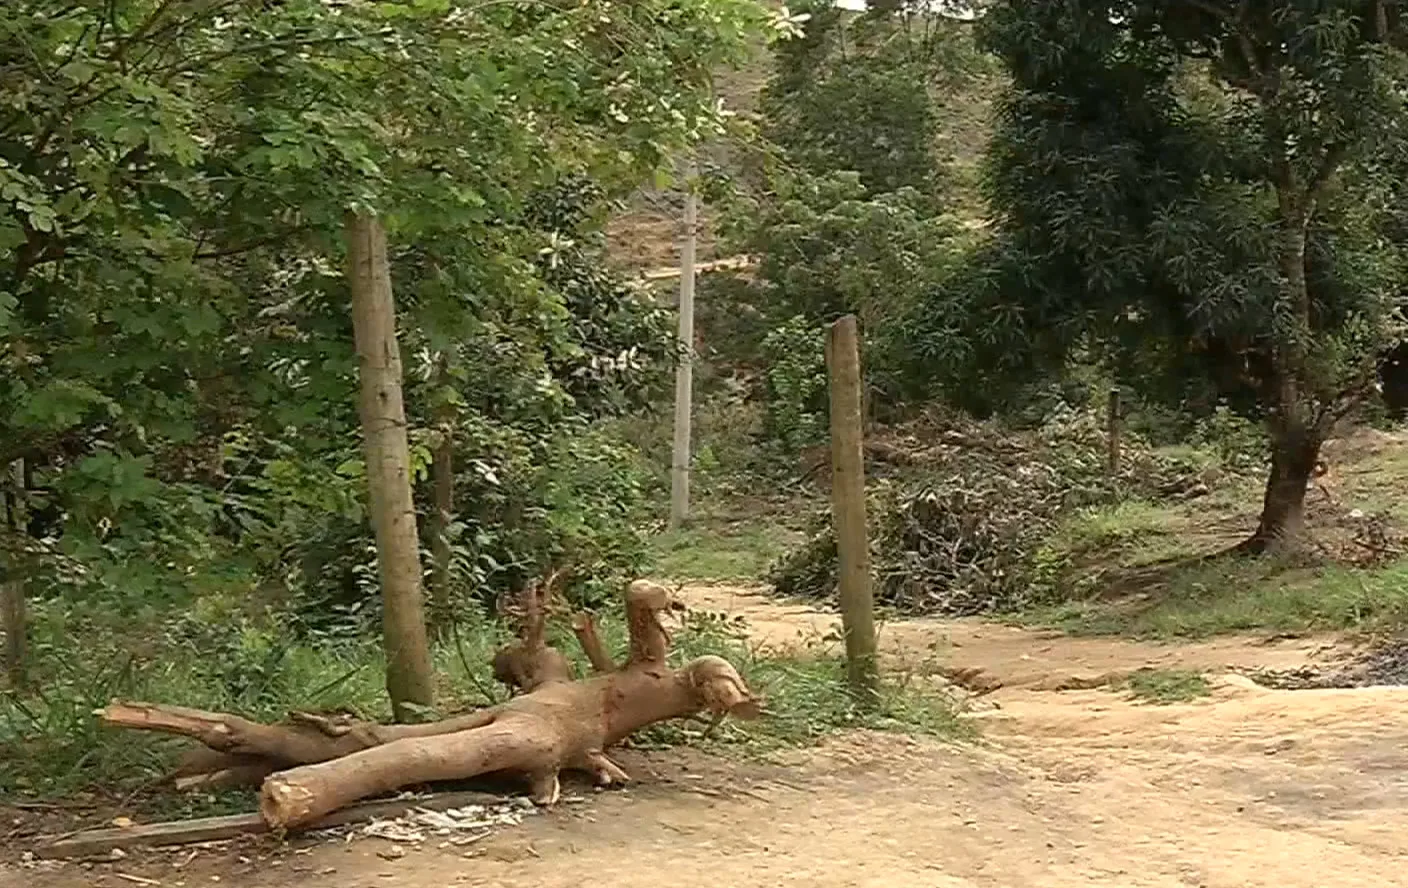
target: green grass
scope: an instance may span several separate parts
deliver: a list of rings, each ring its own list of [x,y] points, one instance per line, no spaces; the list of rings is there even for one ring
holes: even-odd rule
[[[755,752],[809,744],[837,730],[861,727],[953,738],[967,737],[971,729],[967,723],[960,720],[948,699],[934,689],[900,676],[887,675],[881,684],[878,706],[868,710],[856,705],[846,687],[844,662],[840,657],[818,656],[806,651],[783,657],[761,657],[743,638],[741,625],[716,615],[692,614],[688,625],[675,638],[675,648],[681,661],[706,653],[718,654],[733,662],[753,690],[766,700],[766,717],[753,723],[730,722],[720,737],[721,743]],[[677,730],[673,725],[656,730]]]
[[[1059,536],[1074,550],[1087,551],[1125,545],[1146,536],[1167,532],[1170,517],[1168,509],[1139,499],[1130,499],[1107,508],[1081,510],[1066,523]]]
[[[1209,695],[1212,689],[1205,677],[1196,671],[1182,670],[1161,670],[1149,668],[1136,671],[1126,680],[1125,687],[1135,699],[1157,704],[1185,703]]]
[[[151,640],[107,636],[58,617],[49,604],[35,607],[36,672],[41,692],[31,696],[0,695],[0,797],[34,800],[88,795],[121,805],[124,811],[179,818],[253,809],[250,791],[179,795],[149,791],[150,781],[165,774],[189,742],[145,732],[103,729],[92,713],[114,698],[172,703],[240,714],[258,720],[279,720],[289,709],[350,709],[367,718],[385,719],[388,713],[383,686],[383,662],[377,638],[298,643],[279,633],[279,622],[246,620],[234,629],[203,635],[199,626],[173,638],[170,627],[156,627]],[[847,694],[840,660],[803,656],[775,659],[760,656],[743,639],[740,626],[715,615],[695,614],[673,638],[675,664],[707,652],[727,657],[766,701],[765,718],[750,723],[726,722],[704,741],[694,723],[666,723],[639,733],[636,743],[657,746],[699,742],[714,750],[758,754],[811,742],[840,729],[859,726],[959,738],[966,732],[945,697],[917,685],[894,681],[883,686],[880,705],[871,712],[858,709]],[[507,637],[501,627],[486,621],[468,623],[435,649],[440,704],[446,712],[474,708],[507,696],[490,676],[490,656]],[[627,636],[619,608],[600,615],[599,626],[609,650],[622,659]],[[554,625],[551,641],[584,668],[584,659],[565,626]]]
[[[1359,508],[1369,513],[1387,511],[1398,521],[1405,518],[1405,503],[1404,492],[1408,487],[1408,454],[1403,447],[1390,447],[1373,457],[1373,462],[1353,465],[1337,471],[1340,497],[1346,508]]]
[[[290,710],[349,710],[362,717],[379,720],[390,717],[384,687],[384,661],[377,638],[326,639],[320,642],[295,640],[282,631],[278,621],[242,618],[228,627],[175,622],[120,634],[101,621],[75,618],[60,605],[46,601],[33,607],[31,629],[34,642],[34,694],[0,693],[0,797],[41,799],[86,794],[127,797],[166,773],[189,741],[149,733],[102,728],[93,712],[116,698],[185,705],[267,721],[280,719]],[[491,626],[475,626],[435,650],[443,704],[455,709],[482,704],[496,689],[490,677],[489,659],[504,635]],[[193,816],[249,808],[247,795],[239,792],[149,797],[143,802],[170,816]]]
[[[1048,551],[1064,559],[1074,566],[1102,569],[1113,566],[1132,567],[1191,554],[1190,542],[1181,531],[1185,522],[1174,506],[1157,504],[1138,499],[1129,499],[1111,506],[1083,509],[1070,516],[1047,544]]]
[[[720,614],[692,611],[684,625],[672,633],[672,663],[677,665],[704,654],[720,655],[735,665],[751,689],[765,700],[765,717],[753,722],[726,721],[706,744],[713,749],[761,753],[810,744],[838,730],[861,727],[959,739],[970,734],[970,725],[959,719],[949,700],[936,690],[905,676],[888,675],[882,682],[878,706],[868,710],[856,705],[847,689],[843,659],[804,650],[785,656],[763,656],[745,639],[743,623]],[[700,726],[686,722],[658,724],[638,734],[636,744],[660,747],[695,741]],[[604,643],[618,662],[625,658],[627,633],[619,614],[610,614],[598,626]],[[553,643],[581,665],[585,663],[573,642],[555,634]]]
[[[801,540],[803,534],[785,525],[771,514],[761,514],[740,520],[703,517],[677,530],[663,532],[651,540],[651,568],[658,576],[675,580],[759,581],[772,562]]]
[[[1293,567],[1273,559],[1239,560],[1228,558],[1173,569],[1147,594],[1108,601],[1094,600],[1071,602],[1026,614],[1022,622],[1049,625],[1077,635],[1122,635],[1157,638],[1195,638],[1238,632],[1303,633],[1324,630],[1386,630],[1408,623],[1408,560],[1373,570],[1336,566],[1313,568]]]

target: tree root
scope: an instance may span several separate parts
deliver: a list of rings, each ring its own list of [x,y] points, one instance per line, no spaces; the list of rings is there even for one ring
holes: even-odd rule
[[[564,769],[584,770],[603,785],[627,782],[630,778],[604,751],[641,728],[660,721],[708,713],[715,723],[729,715],[751,719],[760,716],[760,702],[731,664],[716,655],[696,658],[676,671],[665,664],[669,641],[659,615],[673,603],[667,588],[639,580],[626,591],[632,651],[627,665],[617,669],[601,644],[590,618],[574,620],[574,631],[598,674],[577,681],[563,675],[553,664],[567,659],[542,642],[542,621],[531,612],[519,643],[506,649],[518,669],[512,673],[525,692],[500,705],[458,717],[421,725],[380,725],[347,717],[294,713],[282,724],[266,725],[231,715],[157,704],[116,702],[98,713],[105,724],[189,736],[207,747],[192,754],[172,778],[176,786],[228,785],[220,782],[262,780],[260,811],[270,828],[295,830],[362,798],[416,784],[466,779],[496,771],[523,776],[535,803],[553,805],[560,795],[559,772]]]

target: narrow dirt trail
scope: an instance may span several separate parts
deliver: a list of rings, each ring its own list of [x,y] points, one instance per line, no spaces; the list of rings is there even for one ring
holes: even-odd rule
[[[964,683],[991,689],[1065,690],[1108,683],[1143,667],[1212,671],[1295,668],[1311,662],[1324,662],[1348,654],[1348,648],[1336,638],[1282,639],[1271,644],[1261,639],[1235,636],[1196,642],[1160,644],[1108,638],[1076,638],[1053,631],[1006,626],[978,619],[909,619],[879,624],[877,633],[885,668],[910,673],[962,673]],[[781,602],[747,586],[691,585],[682,588],[680,595],[692,608],[744,618],[750,636],[762,651],[807,648],[840,655],[839,617],[805,604]]]
[[[1408,885],[1408,689],[1273,692],[1226,671],[1231,668],[1290,668],[1340,653],[1333,639],[1266,644],[1244,638],[1177,646],[1063,638],[969,621],[912,621],[885,627],[885,652],[890,668],[965,670],[997,687],[984,697],[997,707],[971,714],[985,726],[981,743],[961,747],[889,734],[853,732],[768,764],[729,762],[688,749],[622,756],[640,784],[544,815],[465,850],[426,846],[395,858],[381,841],[313,844],[235,863],[226,855],[195,859],[179,870],[160,858],[127,867],[126,875],[178,886],[218,883],[253,888],[424,888],[450,886],[651,888],[660,884],[722,888],[783,885],[966,888],[1201,886],[1208,888],[1346,888]],[[743,615],[759,645],[795,644],[826,635],[834,618],[740,589],[695,586],[682,593],[692,607]],[[1142,706],[1106,689],[1054,690],[1147,665],[1201,669],[1214,676],[1214,694],[1193,704]],[[135,884],[103,867],[23,876],[27,887]]]

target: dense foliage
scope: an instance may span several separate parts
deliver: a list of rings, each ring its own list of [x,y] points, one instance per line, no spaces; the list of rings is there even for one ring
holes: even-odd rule
[[[1306,480],[1331,426],[1371,390],[1377,354],[1397,333],[1405,243],[1391,233],[1404,193],[1403,179],[1391,172],[1402,162],[1407,116],[1402,22],[1385,4],[1346,1],[1273,3],[1092,1],[996,3],[982,21],[982,36],[1013,78],[991,146],[989,188],[997,229],[972,299],[974,312],[993,317],[1011,369],[1047,369],[1082,347],[1148,394],[1209,404],[1219,398],[1265,421],[1274,444],[1263,521],[1249,546],[1259,550],[1299,525]]]
[[[589,586],[631,568],[639,546],[622,515],[640,502],[641,482],[628,453],[593,426],[600,417],[635,408],[657,391],[672,359],[667,318],[602,268],[591,232],[603,204],[718,124],[708,88],[710,70],[736,59],[765,18],[750,0],[631,3],[487,4],[440,0],[263,3],[130,0],[96,5],[39,1],[0,8],[0,243],[14,259],[0,267],[0,465],[23,464],[23,483],[4,480],[31,519],[22,533],[6,535],[5,558],[37,601],[59,594],[154,617],[210,592],[250,609],[295,607],[317,626],[376,605],[355,404],[356,368],[343,267],[342,220],[349,207],[375,210],[391,234],[416,486],[424,502],[432,449],[450,439],[458,483],[456,587],[464,595],[512,584],[550,555],[578,558]]]
[[[875,408],[882,410],[930,386],[915,384],[923,372],[914,361],[912,314],[930,292],[944,287],[958,257],[961,227],[951,212],[957,201],[944,193],[946,167],[939,150],[938,118],[945,95],[979,64],[974,46],[959,23],[921,12],[922,3],[881,4],[864,13],[847,12],[827,1],[797,7],[809,16],[801,35],[777,44],[773,71],[760,102],[761,133],[774,149],[753,187],[732,196],[724,230],[731,248],[759,258],[745,285],[722,288],[713,296],[743,310],[757,333],[729,328],[728,359],[762,365],[760,395],[768,413],[762,429],[768,443],[790,452],[814,442],[826,416],[820,328],[844,313],[858,314],[866,342],[866,370]]]
[[[1002,423],[980,423],[959,415],[936,414],[909,424],[886,437],[885,443],[904,455],[904,466],[895,476],[873,483],[871,539],[876,602],[906,613],[960,615],[1013,611],[1052,600],[1064,592],[1055,585],[1066,565],[1057,563],[1044,547],[1077,509],[1110,505],[1128,497],[1166,497],[1207,490],[1196,465],[1156,454],[1139,438],[1127,439],[1121,471],[1112,477],[1107,470],[1103,421],[1093,412],[1065,408],[1052,411],[1038,427],[1022,431]],[[808,541],[774,565],[771,578],[782,595],[829,600],[835,593],[837,574],[836,539],[826,515]]]
[[[796,11],[810,16],[800,36],[777,45],[774,74],[762,93],[763,135],[786,151],[790,161],[817,176],[854,171],[869,192],[882,193],[908,188],[935,200],[944,177],[937,147],[941,93],[956,86],[977,63],[971,42],[962,38],[957,22],[922,12],[927,3],[907,2],[874,4],[864,13],[847,12],[829,0],[797,4]]]

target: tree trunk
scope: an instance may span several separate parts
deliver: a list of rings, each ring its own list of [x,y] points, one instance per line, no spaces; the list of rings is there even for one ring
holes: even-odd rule
[[[353,214],[347,221],[349,275],[354,332],[359,360],[361,397],[359,403],[370,497],[371,517],[375,532],[384,606],[383,624],[387,669],[387,688],[397,720],[410,719],[416,706],[428,707],[433,703],[432,667],[422,609],[421,572],[418,535],[412,496],[409,453],[402,390],[402,369],[395,327],[395,313],[384,230],[375,218]]]
[[[1295,549],[1301,541],[1304,529],[1304,503],[1321,445],[1319,436],[1304,430],[1273,429],[1272,463],[1264,494],[1263,508],[1257,531],[1238,548],[1250,554],[1260,554],[1270,551],[1283,551]]]
[[[262,725],[235,716],[158,705],[114,703],[100,714],[106,724],[179,734],[199,740],[213,751],[193,756],[185,775],[189,785],[204,785],[193,772],[201,765],[220,774],[263,779],[260,809],[272,828],[298,828],[316,822],[322,815],[367,796],[425,782],[466,779],[497,771],[526,776],[533,800],[546,805],[558,800],[558,772],[565,767],[586,770],[603,785],[630,779],[603,751],[648,724],[707,711],[716,716],[758,717],[760,704],[731,665],[717,656],[700,656],[676,670],[667,666],[668,637],[660,623],[660,614],[673,604],[666,588],[639,580],[627,590],[626,604],[632,640],[630,661],[618,669],[600,649],[592,657],[601,673],[577,682],[549,667],[563,658],[560,652],[535,644],[543,625],[532,612],[526,616],[524,638],[510,650],[520,657],[536,651],[544,665],[526,670],[541,681],[527,693],[483,711],[432,724],[383,726],[341,718],[298,714],[282,725]]]
[[[863,706],[874,706],[878,700],[878,668],[874,624],[864,471],[864,444],[862,406],[863,375],[860,368],[859,339],[855,315],[846,315],[834,322],[827,331],[826,350],[830,392],[830,430],[832,453],[832,512],[838,556],[838,594],[847,660],[848,681],[851,691]]]
[[[1280,310],[1294,323],[1291,332],[1277,334],[1272,350],[1273,375],[1264,394],[1270,411],[1268,425],[1272,449],[1272,463],[1264,495],[1263,509],[1256,533],[1236,548],[1250,554],[1297,549],[1304,529],[1304,505],[1307,489],[1326,431],[1305,383],[1308,370],[1306,341],[1312,336],[1307,272],[1308,226],[1322,180],[1303,187],[1295,181],[1289,162],[1282,156],[1274,171],[1281,229],[1279,256],[1281,296]]]

